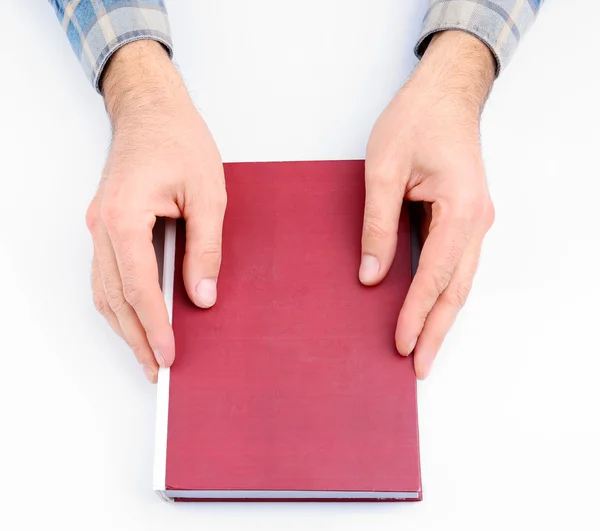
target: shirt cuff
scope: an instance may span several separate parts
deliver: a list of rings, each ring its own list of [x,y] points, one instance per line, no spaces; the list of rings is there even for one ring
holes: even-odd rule
[[[167,13],[163,0],[147,0],[108,2],[83,0],[78,3],[70,2],[78,6],[70,12],[66,7],[62,14],[64,27],[69,37],[74,50],[78,57],[88,78],[100,94],[101,88],[100,83],[103,70],[111,56],[121,47],[133,41],[147,39],[158,41],[164,45],[170,57],[172,57],[172,44],[170,27]]]
[[[432,37],[436,32],[446,30],[460,30],[465,31],[477,37],[489,47],[496,59],[496,76],[509,64],[521,38],[534,21],[539,8],[540,0],[431,0],[430,7],[425,16],[421,33],[415,49],[415,54],[421,59]]]

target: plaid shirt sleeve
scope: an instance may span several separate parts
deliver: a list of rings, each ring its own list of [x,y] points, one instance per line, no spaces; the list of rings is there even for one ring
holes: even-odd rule
[[[466,31],[481,39],[491,50],[496,58],[497,70],[497,75],[506,67],[513,55],[521,38],[533,23],[543,0],[430,0],[430,5],[424,19],[421,34],[415,49],[417,57],[422,57],[434,33],[444,30],[454,29]]]
[[[50,0],[75,52],[81,63],[86,74],[98,92],[100,92],[100,80],[103,69],[111,55],[122,46],[135,40],[150,39],[161,42],[172,56],[172,43],[169,23],[164,0]]]

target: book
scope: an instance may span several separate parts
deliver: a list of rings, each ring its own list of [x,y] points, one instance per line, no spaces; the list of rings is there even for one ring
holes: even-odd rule
[[[216,306],[207,310],[198,308],[187,298],[182,275],[186,229],[183,221],[167,220],[162,269],[162,286],[175,335],[176,359],[172,367],[159,371],[154,489],[167,500],[421,500],[421,489],[415,376],[412,358],[398,355],[394,340],[397,317],[411,281],[411,239],[409,217],[405,209],[400,218],[396,258],[386,278],[379,286],[365,287],[358,280],[365,192],[364,161],[225,163],[228,203],[223,232],[223,255]]]

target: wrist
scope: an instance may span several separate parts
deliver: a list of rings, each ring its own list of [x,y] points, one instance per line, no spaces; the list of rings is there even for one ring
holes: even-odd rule
[[[125,45],[114,53],[105,69],[102,84],[102,92],[108,114],[115,130],[125,123],[137,123],[151,113],[174,111],[183,103],[191,103],[183,81],[162,45],[154,40],[138,40]]]
[[[438,33],[433,37],[423,57],[410,82],[416,84],[427,91],[450,99],[457,103],[463,108],[474,113],[479,117],[494,82],[496,69],[496,61],[489,47],[476,37],[466,32],[458,30],[446,30]]]

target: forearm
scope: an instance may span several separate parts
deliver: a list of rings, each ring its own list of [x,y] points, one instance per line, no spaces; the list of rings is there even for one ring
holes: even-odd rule
[[[486,44],[494,56],[496,64],[496,75],[507,66],[523,36],[534,22],[543,0],[430,0],[430,6],[424,18],[421,34],[415,49],[417,56],[421,58],[432,41],[432,37],[441,31],[454,29],[470,33]]]
[[[127,43],[138,40],[153,40],[162,44],[170,56],[172,47],[169,23],[164,0],[124,0],[117,2],[110,2],[106,0],[82,0],[78,1],[58,0],[49,0],[52,5],[87,76],[96,89],[100,93],[102,75],[106,65],[114,53]]]
[[[151,120],[156,121],[158,108],[164,113],[175,112],[183,104],[192,104],[183,81],[164,49],[159,43],[149,40],[130,43],[115,52],[105,69],[102,84],[106,108],[114,128],[120,128],[135,123],[139,126],[146,116],[151,116]]]
[[[473,117],[478,119],[490,91],[495,78],[495,59],[488,46],[475,37],[465,32],[449,30],[436,33],[427,49],[421,62],[408,83],[408,88],[415,85],[420,92],[426,93],[418,100],[427,101],[429,106],[439,99],[453,99],[462,112],[466,109],[470,111]]]

